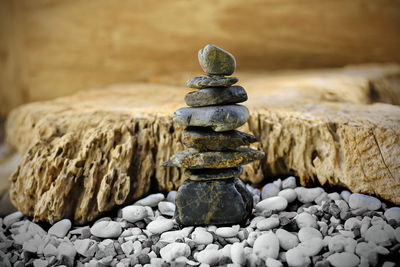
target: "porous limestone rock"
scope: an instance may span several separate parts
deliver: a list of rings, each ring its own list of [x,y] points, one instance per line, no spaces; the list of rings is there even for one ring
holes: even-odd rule
[[[57,221],[63,218],[69,218],[80,224],[92,220],[119,205],[128,205],[146,194],[153,184],[156,190],[167,191],[178,187],[184,180],[183,174],[178,168],[164,168],[160,164],[177,152],[184,149],[180,141],[183,129],[172,122],[171,113],[182,105],[181,96],[188,90],[183,87],[152,84],[113,85],[104,90],[91,90],[55,100],[24,105],[11,112],[7,121],[6,134],[7,142],[23,155],[18,168],[11,178],[10,196],[14,205],[25,214],[32,215],[36,221],[40,220]],[[242,83],[251,97],[248,102],[250,120],[238,130],[254,134],[261,143],[251,144],[252,148],[263,150],[267,154],[263,160],[244,166],[242,178],[259,184],[267,176],[289,174],[298,176],[302,185],[317,182],[347,187],[354,192],[373,194],[400,205],[400,182],[396,177],[400,177],[400,107],[381,103],[370,104],[378,100],[383,100],[394,89],[384,82],[386,77],[400,76],[400,67],[347,68],[330,72],[309,72],[298,74],[254,75],[239,75],[246,83]]]

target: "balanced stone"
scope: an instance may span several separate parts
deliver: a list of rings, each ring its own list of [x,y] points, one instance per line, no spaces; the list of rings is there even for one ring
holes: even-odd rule
[[[203,49],[199,50],[198,55],[198,59],[201,66],[204,71],[209,74],[222,75],[231,75],[235,70],[236,66],[236,62],[234,56],[230,53],[219,47],[211,44],[207,44]]]
[[[176,198],[176,221],[181,224],[188,225],[203,225],[207,224],[220,225],[241,223],[247,219],[251,214],[253,206],[253,201],[251,193],[247,189],[241,180],[237,178],[232,179],[228,179],[208,181],[196,181],[186,180],[179,189]]]
[[[243,87],[239,86],[230,86],[232,87],[222,88],[215,87],[213,88],[206,88],[188,93],[185,97],[185,101],[188,106],[197,107],[214,105],[229,104],[240,103],[245,101],[248,99],[247,94]]]
[[[186,169],[185,172],[185,176],[192,180],[197,181],[207,180],[220,179],[224,179],[237,177],[242,174],[243,169],[240,165],[239,167],[228,168],[214,169]]]
[[[232,130],[241,126],[246,123],[249,117],[249,113],[248,109],[244,106],[238,105],[225,105],[221,106],[193,107],[187,107],[181,108],[174,112],[173,117],[174,122],[184,126],[192,126],[211,127],[215,131],[219,132]]]
[[[216,75],[201,75],[203,76],[194,77],[190,78],[186,83],[188,87],[197,89],[201,89],[209,87],[228,87],[238,82],[238,78],[236,77],[227,77]]]
[[[223,132],[214,132],[211,128],[199,127],[187,127],[184,131],[182,140],[184,145],[190,148],[195,148],[201,151],[208,151],[206,150],[217,151],[232,150],[237,148],[257,141],[257,138],[255,136],[242,132],[234,130]]]
[[[163,163],[164,166],[185,168],[192,169],[217,168],[215,169],[237,167],[251,162],[255,160],[259,160],[265,156],[264,152],[248,148],[239,148],[235,150],[231,151],[219,152],[215,151],[199,152],[198,150],[191,148],[184,150],[179,152],[174,155],[170,160]]]

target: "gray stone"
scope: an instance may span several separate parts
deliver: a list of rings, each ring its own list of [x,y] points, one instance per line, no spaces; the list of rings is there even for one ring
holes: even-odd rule
[[[241,166],[237,167],[230,168],[214,169],[185,169],[185,176],[190,179],[194,181],[200,181],[218,179],[225,179],[232,178],[240,176],[243,170],[244,169]]]
[[[219,132],[233,130],[241,126],[246,123],[249,117],[249,113],[248,109],[244,106],[240,105],[224,105],[222,106],[192,107],[186,107],[178,109],[174,112],[173,117],[174,122],[179,124],[183,126],[190,126],[211,127],[214,131]]]
[[[129,222],[133,222],[132,223],[139,221],[143,219],[147,216],[147,211],[145,208],[145,207],[138,205],[130,205],[130,206],[123,207],[121,211],[122,217],[123,218]]]
[[[287,200],[284,198],[279,196],[275,196],[273,197],[267,198],[259,202],[255,207],[256,210],[259,211],[272,211],[270,212],[276,211],[280,211],[285,210],[288,204]]]
[[[400,207],[394,207],[387,209],[384,214],[385,217],[388,222],[391,220],[394,220],[399,223],[400,221]]]
[[[183,132],[183,136],[182,141],[184,145],[190,148],[195,148],[201,151],[209,151],[207,150],[216,151],[232,150],[242,146],[248,145],[258,140],[255,136],[242,132],[234,130],[230,131],[220,132],[214,132],[211,128],[205,127],[187,127]]]
[[[356,193],[354,193],[350,195],[349,200],[349,205],[351,209],[364,209],[372,211],[374,210],[378,210],[381,206],[381,201],[378,199],[372,196]]]
[[[90,230],[91,234],[97,237],[104,238],[118,238],[122,231],[122,228],[119,223],[112,221],[101,221],[96,223],[92,226]]]
[[[239,148],[233,151],[219,152],[200,152],[192,148],[190,148],[179,152],[174,155],[170,160],[163,163],[164,166],[186,168],[194,169],[215,168],[228,168],[237,167],[241,165],[247,164],[255,160],[261,159],[265,156],[264,152],[248,148]]]
[[[218,87],[212,88],[206,88],[188,93],[185,97],[185,101],[188,106],[197,107],[216,105],[241,103],[248,99],[247,94],[244,88],[240,86],[230,86],[232,87],[222,88]]]
[[[268,184],[264,185],[261,191],[261,198],[264,199],[275,196],[277,196],[280,190],[278,186],[273,183],[266,183]]]
[[[156,193],[154,194],[150,194],[150,195],[135,202],[134,205],[148,206],[152,207],[156,207],[161,200],[162,202],[165,198],[164,194],[160,193]]]
[[[358,257],[352,253],[347,252],[343,252],[341,253],[337,253],[330,255],[327,259],[330,263],[332,266],[337,267],[345,267],[343,266],[350,267],[356,266],[358,265],[360,261]]]
[[[163,259],[168,262],[170,262],[181,256],[187,257],[191,254],[191,250],[189,246],[187,244],[183,243],[171,243],[160,249],[160,254],[162,258]]]
[[[276,232],[276,236],[278,237],[280,246],[282,249],[287,250],[291,249],[297,246],[299,242],[297,236],[283,229],[278,229]]]
[[[71,227],[71,221],[68,219],[63,219],[54,224],[48,231],[48,234],[58,236],[56,237],[62,238],[66,236]]]
[[[278,258],[279,250],[279,240],[276,235],[272,232],[268,232],[264,234],[263,234],[256,239],[253,246],[253,253],[263,260],[267,260],[267,258],[271,258],[276,259]]]
[[[193,77],[189,79],[186,83],[187,86],[191,88],[199,89],[213,87],[228,87],[238,82],[239,79],[235,77],[227,77],[216,75],[202,75],[204,76]]]
[[[23,213],[22,213],[19,211],[12,213],[4,217],[3,222],[3,224],[7,227],[8,227],[14,223],[18,221],[23,217]]]
[[[234,56],[230,53],[219,47],[211,44],[207,44],[203,49],[199,50],[198,54],[198,58],[200,65],[204,71],[209,74],[220,75],[231,75],[235,70],[236,66],[236,62]]]

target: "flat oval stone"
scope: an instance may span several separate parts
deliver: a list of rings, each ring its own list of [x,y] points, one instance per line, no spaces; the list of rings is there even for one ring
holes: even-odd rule
[[[251,214],[253,206],[253,197],[239,178],[208,181],[196,181],[186,180],[179,188],[176,198],[176,209],[175,218],[178,223],[184,225],[215,225],[238,224],[246,221]]]
[[[118,238],[122,231],[122,228],[118,222],[110,221],[101,221],[96,223],[90,228],[90,233],[95,236],[97,237],[104,238]]]
[[[211,88],[206,88],[196,91],[188,93],[185,97],[185,101],[188,106],[197,107],[226,104],[232,104],[244,102],[248,99],[247,94],[244,88],[240,86],[233,86],[225,88],[217,88],[219,87]]]
[[[387,221],[394,220],[397,222],[400,222],[400,207],[393,207],[388,209],[387,209],[384,214],[385,217]]]
[[[297,236],[283,229],[278,229],[276,232],[276,236],[278,237],[280,246],[282,249],[287,250],[291,249],[295,247],[299,244],[299,240],[298,240]]]
[[[200,65],[204,71],[209,74],[224,75],[231,75],[235,70],[236,66],[236,62],[234,56],[230,53],[223,49],[217,46],[211,44],[207,44],[203,49],[199,50],[198,54],[198,58]]]
[[[200,181],[218,179],[225,179],[238,177],[242,173],[243,169],[240,165],[239,167],[228,168],[216,169],[185,169],[184,173],[187,178],[192,180],[195,181]]]
[[[368,210],[372,211],[374,210],[378,210],[381,206],[381,201],[378,199],[372,196],[356,193],[354,193],[350,195],[349,200],[349,205],[351,209],[359,209],[359,208]]]
[[[173,115],[173,121],[183,126],[190,126],[211,127],[214,131],[218,132],[222,132],[236,129],[246,123],[249,117],[249,113],[248,109],[244,106],[238,105],[225,105],[221,106],[193,107],[187,107],[181,108],[175,111]]]
[[[285,210],[288,204],[287,200],[284,198],[279,196],[275,196],[273,197],[267,198],[257,203],[256,207],[255,207],[257,211],[280,211]]]
[[[195,148],[201,151],[219,151],[232,150],[237,148],[241,146],[246,146],[258,140],[255,136],[239,131],[235,130],[222,132],[214,132],[211,128],[205,127],[187,127],[183,132],[183,136],[182,141],[185,146],[191,148]]]
[[[228,87],[238,82],[240,80],[236,77],[227,77],[215,75],[203,75],[201,76],[193,77],[189,79],[186,83],[187,86],[191,88],[200,89],[211,87]]]
[[[217,152],[209,151],[211,152],[199,152],[195,149],[190,148],[179,152],[172,156],[170,160],[163,163],[163,166],[186,168],[193,169],[216,168],[228,168],[237,167],[241,165],[247,164],[253,161],[258,160],[263,158],[265,154],[264,152],[248,148],[239,148],[235,151]]]
[[[253,248],[253,253],[255,254],[262,259],[265,260],[270,257],[271,258],[276,259],[278,258],[279,250],[279,240],[273,232],[268,232],[258,237],[254,243]]]

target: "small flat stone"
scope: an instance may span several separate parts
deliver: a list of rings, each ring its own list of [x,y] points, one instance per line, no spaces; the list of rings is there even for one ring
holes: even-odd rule
[[[354,252],[357,244],[357,241],[356,241],[352,238],[341,235],[335,235],[329,240],[328,245],[329,251],[334,252],[340,252],[344,251],[352,253]]]
[[[207,245],[212,243],[213,241],[213,235],[207,231],[199,227],[195,229],[195,230],[191,235],[192,240],[198,244],[200,244]]]
[[[303,213],[298,214],[295,219],[297,224],[299,228],[308,227],[312,227],[317,228],[317,226],[316,219],[310,214],[306,212],[301,212]]]
[[[186,147],[199,149],[197,150],[202,151],[219,151],[230,150],[235,149],[241,146],[246,146],[258,140],[255,136],[242,132],[235,130],[220,132],[214,132],[211,128],[205,127],[187,127],[183,132],[183,137],[182,139],[183,143]]]
[[[83,256],[88,257],[92,256],[89,250],[91,246],[92,246],[96,243],[94,240],[88,239],[79,239],[75,241],[74,242],[74,247],[78,254],[79,254]]]
[[[14,223],[18,221],[23,217],[23,213],[19,211],[12,213],[4,217],[3,222],[3,224],[7,227],[8,227]]]
[[[184,173],[187,178],[196,181],[212,180],[217,179],[223,179],[239,177],[244,169],[240,166],[238,167],[229,168],[213,169],[185,169]]]
[[[304,254],[302,250],[296,247],[291,249],[286,252],[286,259],[288,266],[292,267],[299,266],[309,266],[311,263],[311,261],[309,257],[305,255]]]
[[[167,201],[162,201],[158,203],[158,209],[162,215],[173,216],[175,212],[176,206],[175,208],[175,204]]]
[[[214,131],[218,132],[222,132],[236,129],[246,123],[249,117],[249,113],[248,109],[244,106],[240,105],[225,105],[221,106],[192,107],[184,107],[177,110],[173,113],[173,121],[178,124],[184,126],[190,126],[211,127]]]
[[[220,227],[216,229],[215,234],[217,234],[219,236],[226,238],[238,236],[237,235],[240,228],[237,224],[236,226],[228,227]]]
[[[129,222],[133,222],[132,223],[142,220],[146,217],[147,217],[147,211],[145,208],[145,207],[138,205],[129,205],[131,206],[127,206],[121,209],[122,217],[123,218]]]
[[[347,252],[343,252],[341,253],[337,253],[330,255],[327,259],[333,267],[354,267],[358,265],[360,261],[360,260],[357,256],[352,253]]]
[[[310,203],[314,201],[318,196],[324,192],[325,191],[321,188],[317,187],[318,188],[314,188],[296,187],[295,190],[297,194],[298,200],[303,203]]]
[[[278,193],[278,196],[284,197],[288,202],[289,203],[290,203],[296,200],[297,196],[297,194],[295,190],[291,188],[287,188],[285,189],[284,189]]]
[[[167,231],[171,230],[173,227],[173,221],[170,219],[158,219],[149,223],[146,228],[149,231],[154,234],[160,234]]]
[[[253,200],[251,194],[241,180],[237,178],[229,179],[207,181],[196,181],[186,180],[179,188],[176,199],[176,221],[181,224],[186,225],[204,225],[239,224],[246,221],[251,214],[253,206]],[[225,204],[230,202],[230,206]]]
[[[206,88],[188,93],[185,97],[185,101],[188,106],[199,107],[215,105],[232,104],[244,102],[248,99],[247,94],[243,87],[239,86],[232,86],[225,88],[220,88],[216,87],[214,88]]]
[[[304,242],[311,239],[316,238],[322,239],[323,238],[321,232],[316,229],[317,228],[311,227],[303,227],[299,230],[298,235],[298,237],[301,242]]]
[[[236,62],[234,56],[230,53],[223,49],[217,46],[209,44],[203,48],[198,51],[198,58],[200,65],[204,71],[209,74],[220,75],[231,75],[235,70],[236,66]]]
[[[372,196],[356,193],[354,193],[350,195],[349,200],[349,205],[351,209],[364,209],[372,211],[377,210],[381,207],[381,201],[378,199]]]
[[[313,238],[300,243],[297,247],[297,248],[301,250],[304,255],[311,257],[316,255],[320,252],[323,247],[323,242],[321,238]]]
[[[384,214],[385,217],[388,222],[391,220],[394,220],[399,223],[400,221],[400,207],[394,207],[387,209]]]
[[[277,217],[270,217],[262,220],[257,223],[257,229],[260,229],[258,230],[263,231],[270,230],[279,226],[280,222],[279,218]]]
[[[203,76],[194,77],[190,78],[186,83],[187,86],[191,88],[200,89],[212,87],[227,87],[231,86],[239,81],[240,80],[236,77],[226,77],[218,75],[201,75]]]
[[[276,236],[278,237],[280,246],[282,249],[286,250],[286,251],[295,247],[298,245],[299,241],[296,235],[293,234],[283,229],[278,229],[276,232]]]
[[[262,259],[265,260],[268,258],[278,259],[279,249],[279,240],[276,235],[272,232],[267,232],[256,239],[253,246],[253,253],[255,254]]]
[[[189,246],[187,244],[183,243],[172,243],[167,245],[160,249],[160,254],[163,260],[170,262],[181,256],[187,257],[191,254],[191,250]]]
[[[219,152],[207,151],[209,152],[200,152],[192,148],[190,148],[179,152],[172,156],[170,160],[163,163],[164,166],[186,168],[194,169],[215,168],[229,168],[238,167],[242,165],[247,164],[253,161],[261,159],[265,156],[264,152],[248,148],[239,148],[233,151]]]
[[[255,207],[257,211],[272,211],[270,212],[276,211],[280,211],[285,210],[288,204],[287,200],[285,198],[278,196],[274,196],[276,197],[271,197],[263,200],[258,203],[257,203],[256,207]]]
[[[54,224],[48,231],[48,234],[58,236],[56,237],[62,238],[66,236],[71,227],[71,221],[68,219],[63,219]]]
[[[197,255],[197,261],[203,264],[207,264],[209,266],[216,266],[222,256],[222,252],[219,250],[206,249],[202,251],[200,251]]]
[[[91,234],[97,237],[104,238],[115,238],[119,237],[122,231],[122,228],[119,223],[112,221],[101,221],[96,223],[92,226],[90,230]]]
[[[276,185],[273,183],[266,183],[268,184],[264,185],[261,191],[261,198],[264,199],[275,196],[277,196],[280,191],[280,188]]]
[[[152,207],[156,207],[161,200],[162,202],[165,198],[164,194],[160,193],[155,193],[157,194],[150,194],[150,195],[135,202],[134,205],[147,206]]]

